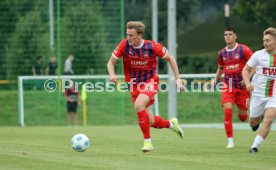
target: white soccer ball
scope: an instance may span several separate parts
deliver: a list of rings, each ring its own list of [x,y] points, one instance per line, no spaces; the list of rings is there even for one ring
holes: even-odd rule
[[[89,139],[86,135],[82,134],[77,134],[73,136],[71,140],[72,144],[72,148],[76,151],[78,152],[82,152],[86,151],[89,146],[90,146],[90,142]]]

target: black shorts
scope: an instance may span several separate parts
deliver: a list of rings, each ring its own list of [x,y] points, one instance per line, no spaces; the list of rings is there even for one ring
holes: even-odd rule
[[[78,103],[76,102],[70,103],[72,102],[67,102],[67,111],[70,112],[77,112]]]

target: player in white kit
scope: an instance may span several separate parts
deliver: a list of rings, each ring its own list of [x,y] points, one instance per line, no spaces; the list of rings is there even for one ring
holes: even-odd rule
[[[263,44],[265,48],[254,53],[245,66],[242,73],[245,83],[247,91],[252,91],[252,97],[250,103],[250,119],[249,123],[253,131],[256,131],[259,127],[259,125],[263,117],[263,122],[261,128],[257,131],[257,135],[249,151],[251,153],[257,153],[259,145],[261,144],[268,135],[273,121],[276,117],[276,81],[275,83],[276,75],[276,29],[270,27],[264,31],[263,36]],[[254,68],[256,68],[256,72],[251,82],[250,83],[249,72]]]

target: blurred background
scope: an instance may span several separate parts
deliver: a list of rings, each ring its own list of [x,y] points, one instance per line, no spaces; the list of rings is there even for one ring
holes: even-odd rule
[[[55,58],[56,70],[55,75],[62,75],[64,71],[64,63],[69,55],[73,55],[72,67],[75,75],[107,75],[106,64],[113,50],[125,35],[125,26],[128,21],[140,20],[146,24],[146,31],[143,39],[152,39],[152,13],[153,5],[151,0],[82,0],[78,1],[72,0],[0,0],[0,100],[2,104],[0,108],[0,125],[18,125],[18,103],[18,76],[33,76],[34,68],[40,70],[38,75],[49,75],[49,63],[51,58]],[[217,51],[225,46],[223,34],[223,29],[227,26],[232,26],[236,28],[238,33],[238,42],[249,46],[254,51],[262,48],[262,31],[269,26],[276,26],[276,0],[269,0],[265,1],[255,0],[176,0],[177,60],[181,74],[215,73],[217,66]],[[27,80],[23,82],[24,109],[27,125],[66,125],[66,104],[62,92],[46,93],[43,89],[43,81],[33,80]],[[87,96],[88,112],[88,124],[136,124],[135,113],[128,94],[110,93],[106,94],[92,93]],[[185,103],[178,105],[178,116],[185,122],[221,122],[223,115],[219,102],[220,98],[220,93],[210,94],[187,94],[178,94],[178,103]],[[166,47],[168,43],[168,0],[157,0],[158,18],[158,41]],[[160,111],[166,118],[167,112],[167,94],[160,94]],[[159,74],[167,74],[167,64],[159,60]],[[122,65],[117,63],[116,68],[117,74],[123,74]],[[230,7],[229,15],[225,15],[225,6]],[[82,107],[79,111],[79,120],[82,120]],[[199,106],[197,101],[203,101]],[[107,81],[103,77],[100,81]],[[189,103],[189,109],[185,104]]]

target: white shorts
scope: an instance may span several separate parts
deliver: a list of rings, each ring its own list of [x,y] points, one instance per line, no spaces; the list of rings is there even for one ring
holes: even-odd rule
[[[276,108],[276,97],[262,97],[252,96],[250,100],[250,117],[254,118],[259,117],[264,114],[265,109],[271,107]]]

